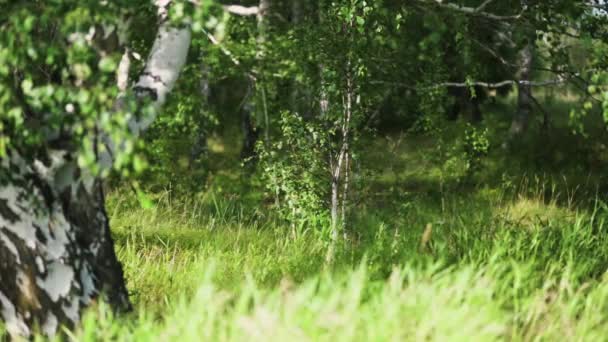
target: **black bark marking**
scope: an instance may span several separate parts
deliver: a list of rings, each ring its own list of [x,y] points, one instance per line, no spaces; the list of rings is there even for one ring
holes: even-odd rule
[[[8,175],[8,184],[17,191],[16,198],[0,199],[0,217],[8,223],[8,227],[0,227],[0,233],[5,241],[0,241],[0,292],[7,297],[17,314],[17,318],[30,328],[42,326],[52,316],[56,318],[59,325],[70,327],[75,323],[65,310],[74,300],[78,303],[77,311],[79,316],[85,306],[102,295],[116,311],[131,310],[122,267],[116,257],[111,236],[100,183],[96,184],[91,194],[80,184],[75,194],[65,189],[61,194],[32,167],[19,166],[13,174],[6,172],[8,168],[0,168],[0,174]],[[68,292],[53,299],[42,284],[38,284],[38,279],[48,279],[52,270],[47,268],[54,263],[59,263],[71,268],[74,276],[70,279],[63,279],[69,287]],[[52,227],[43,225],[35,219],[32,226],[17,227],[35,235],[37,241],[34,246],[14,234],[12,225],[22,219],[9,208],[21,208],[24,214],[41,219],[63,217],[68,221],[61,225],[56,225],[63,220],[56,221]],[[57,234],[65,234],[67,241],[64,252],[57,257],[50,253],[49,245]],[[90,280],[94,283],[92,289],[85,289],[85,282]],[[0,320],[7,318],[0,309]],[[94,247],[99,247],[96,253]]]
[[[158,99],[157,91],[155,89],[147,87],[140,87],[138,86],[133,88],[138,97],[141,98],[148,96],[154,101],[157,101]]]
[[[38,241],[42,244],[46,244],[47,242],[47,238],[42,231],[41,228],[35,225],[34,224],[35,234],[35,235]]]
[[[0,199],[0,216],[7,220],[11,223],[13,224],[19,221],[20,219],[18,215],[11,210],[8,204],[8,200],[6,199]]]
[[[163,81],[161,77],[150,72],[143,72],[141,75],[141,77],[150,77],[155,83],[159,83],[165,86],[167,86],[167,84]]]

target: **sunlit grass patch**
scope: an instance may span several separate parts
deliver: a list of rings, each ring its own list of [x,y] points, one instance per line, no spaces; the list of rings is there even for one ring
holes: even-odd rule
[[[608,331],[604,310],[608,308],[608,284],[604,277],[595,281],[580,283],[567,266],[547,274],[537,287],[526,281],[536,268],[491,256],[487,264],[446,267],[440,263],[431,263],[424,266],[408,264],[396,267],[385,280],[374,280],[364,263],[345,274],[322,273],[300,284],[285,281],[271,288],[258,285],[250,276],[244,278],[241,287],[226,291],[214,281],[219,270],[212,261],[200,275],[198,285],[192,293],[183,294],[169,303],[161,316],[155,318],[145,311],[125,319],[112,316],[103,306],[86,317],[82,328],[74,333],[78,339],[101,340],[175,340],[191,341],[210,340],[235,341],[254,340],[277,341],[421,341],[481,341],[549,339],[588,340],[602,339]]]
[[[557,222],[564,223],[572,223],[575,215],[574,210],[560,206],[554,201],[546,202],[539,198],[531,198],[522,196],[518,196],[515,200],[506,204],[502,207],[497,208],[496,213],[512,224],[524,227],[531,227],[535,225],[541,225],[548,226]]]

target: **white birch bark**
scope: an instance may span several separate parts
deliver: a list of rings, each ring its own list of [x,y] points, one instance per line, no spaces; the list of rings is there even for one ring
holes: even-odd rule
[[[38,159],[26,160],[15,151],[10,151],[9,156],[0,161],[0,317],[11,336],[31,338],[34,326],[39,326],[42,333],[52,337],[61,325],[72,326],[78,322],[84,309],[102,296],[114,309],[131,309],[121,266],[116,257],[105,210],[103,194],[99,181],[76,166],[74,150],[47,150]],[[135,93],[140,97],[149,96],[156,111],[163,104],[174,85],[185,62],[190,40],[189,27],[172,28],[166,19],[170,1],[157,1],[161,24],[144,71],[134,86]],[[118,88],[124,91],[128,82],[129,56],[127,50],[117,70]],[[155,115],[146,118],[130,117],[129,127],[136,136],[150,125]],[[112,164],[111,147],[100,155],[100,163],[108,167]]]
[[[134,113],[129,113],[128,126],[131,133],[136,137],[148,128],[155,119],[161,106],[165,103],[168,96],[172,90],[186,61],[191,40],[191,31],[189,26],[178,28],[173,27],[167,18],[168,12],[168,7],[172,2],[168,0],[157,0],[155,2],[158,8],[158,12],[161,23],[144,69],[133,87],[134,92],[140,99],[150,100],[153,110],[147,115],[139,116]],[[123,148],[121,142],[116,143],[106,136],[102,138],[105,148],[98,153],[102,169],[110,169],[118,148]],[[124,74],[119,80],[119,87],[124,84],[120,83],[125,79]],[[122,68],[124,61],[124,55],[120,67]],[[128,68],[123,69],[128,73]]]
[[[530,83],[531,75],[533,64],[534,42],[530,40],[519,53],[519,59],[518,63],[519,67],[519,81],[517,86],[518,94],[517,108],[514,114],[510,130],[510,134],[512,138],[523,134],[527,129],[529,120],[533,105],[532,91],[532,87]]]

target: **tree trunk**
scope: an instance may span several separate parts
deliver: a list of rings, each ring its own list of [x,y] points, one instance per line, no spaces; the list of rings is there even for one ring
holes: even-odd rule
[[[204,105],[203,106],[200,114],[198,128],[194,143],[191,149],[189,164],[192,168],[201,157],[207,153],[207,131],[204,126],[204,121],[205,121],[203,113],[209,108],[209,101],[211,93],[209,80],[210,74],[210,67],[204,63],[201,67],[201,78],[199,83],[200,89],[200,96],[202,97]]]
[[[47,161],[35,160],[31,166],[14,151],[9,159],[2,162],[1,175],[3,182],[0,192],[0,307],[1,317],[11,335],[31,337],[33,325],[38,325],[44,334],[53,335],[60,324],[72,325],[78,321],[82,310],[101,295],[117,310],[129,310],[130,306],[121,266],[116,257],[105,211],[103,195],[99,181],[88,185],[78,179],[72,157],[63,151],[50,151]]]
[[[250,103],[246,103],[242,109],[241,126],[244,136],[243,140],[243,144],[241,152],[241,158],[246,166],[251,166],[255,164],[255,145],[258,139],[259,133],[254,124],[252,120],[252,114],[254,111],[254,106]]]
[[[510,132],[511,137],[521,136],[527,129],[530,115],[533,107],[532,88],[529,82],[531,78],[534,48],[534,41],[531,39],[519,53],[519,80],[524,82],[519,82],[517,87],[518,89],[518,93],[517,110],[513,117]]]
[[[333,263],[335,256],[335,252],[336,246],[338,242],[340,229],[339,224],[339,181],[340,171],[341,165],[338,165],[334,171],[331,183],[331,204],[330,213],[331,217],[330,236],[330,243],[328,251],[326,258],[326,263],[329,264]]]
[[[260,74],[263,78],[264,61],[266,56],[266,49],[265,45],[267,40],[268,22],[269,13],[271,9],[271,0],[260,0],[259,5],[259,9],[257,17],[258,27],[258,44],[260,47],[257,58],[260,69]],[[262,108],[262,112],[264,119],[264,141],[267,145],[269,142],[269,133],[270,127],[267,102],[267,98],[265,85],[262,81],[262,84],[255,85],[261,87],[260,91]]]
[[[344,99],[344,111],[341,132],[341,148],[336,158],[332,172],[331,189],[331,209],[330,207],[331,219],[330,244],[326,258],[326,264],[332,264],[335,258],[335,252],[340,236],[340,230],[346,236],[346,203],[348,194],[349,184],[350,150],[350,128],[353,110],[354,94],[354,84],[351,69],[351,63],[349,60],[347,64],[346,89]],[[343,193],[341,198],[339,193],[341,183],[343,187]],[[342,211],[340,216],[340,206]]]
[[[252,165],[255,160],[255,145],[259,137],[257,129],[253,119],[256,107],[253,100],[256,97],[252,95],[252,91],[257,95],[258,88],[261,88],[260,95],[261,95],[262,109],[264,117],[264,128],[265,140],[268,141],[269,137],[269,127],[268,113],[266,105],[266,96],[263,84],[259,84],[257,79],[250,78],[250,82],[248,96],[249,97],[242,108],[241,125],[244,136],[243,145],[241,152],[241,157],[247,165]],[[266,41],[267,21],[267,16],[270,9],[270,0],[260,0],[256,16],[258,33],[257,38],[257,42],[259,47],[256,53],[256,58],[260,71],[265,55],[265,50],[264,45]]]
[[[33,159],[24,157],[13,149],[0,164],[0,316],[11,336],[32,337],[34,326],[39,326],[42,333],[50,336],[56,333],[60,325],[72,326],[80,320],[83,309],[100,299],[106,300],[115,310],[127,310],[131,308],[121,265],[116,257],[105,208],[101,182],[93,177],[85,170],[78,169],[74,151],[48,149]],[[134,88],[139,97],[150,96],[156,109],[161,106],[170,92],[185,61],[190,41],[190,28],[172,29],[166,19],[170,1],[156,1],[162,22],[145,68]],[[99,162],[102,167],[110,168],[116,149],[106,136],[106,148],[99,150]],[[133,134],[139,135],[154,120],[153,116],[144,118],[130,117],[129,126]],[[125,80],[119,77],[119,84]]]

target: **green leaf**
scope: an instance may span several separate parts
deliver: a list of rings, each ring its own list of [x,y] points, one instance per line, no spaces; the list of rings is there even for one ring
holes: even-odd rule
[[[147,167],[147,161],[142,157],[138,155],[135,155],[133,158],[133,167],[136,173],[140,173],[144,171]]]
[[[364,26],[365,22],[365,19],[363,17],[357,16],[356,19],[357,24],[360,26]]]
[[[29,95],[31,92],[33,88],[33,84],[32,80],[28,78],[22,81],[21,86],[24,93],[24,94]]]
[[[109,57],[103,57],[99,62],[99,69],[104,72],[111,73],[115,71],[117,67],[116,63],[114,59]]]
[[[154,207],[154,203],[152,199],[142,191],[135,186],[137,195],[137,198],[140,205],[143,209],[153,209]]]

